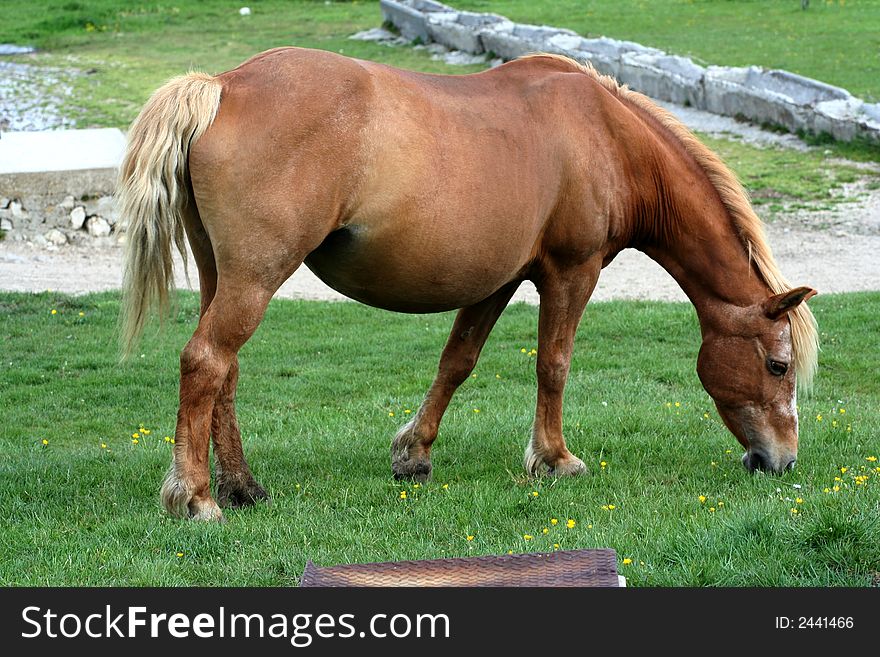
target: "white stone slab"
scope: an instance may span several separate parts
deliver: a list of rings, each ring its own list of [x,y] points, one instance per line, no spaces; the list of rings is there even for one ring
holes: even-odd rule
[[[0,134],[0,174],[53,172],[62,171],[119,168],[126,145],[126,138],[118,128],[101,129],[67,130],[35,132],[12,132]]]

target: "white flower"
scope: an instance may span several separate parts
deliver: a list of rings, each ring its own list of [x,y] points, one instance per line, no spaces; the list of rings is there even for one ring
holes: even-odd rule
[[[251,15],[251,11],[249,7],[241,7],[239,11],[240,15],[245,16]]]

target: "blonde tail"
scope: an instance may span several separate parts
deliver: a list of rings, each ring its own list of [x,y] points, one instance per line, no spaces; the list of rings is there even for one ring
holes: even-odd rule
[[[172,242],[187,262],[182,211],[191,200],[188,193],[188,159],[190,147],[213,122],[220,104],[221,84],[213,77],[199,72],[172,79],[155,92],[132,125],[117,187],[117,201],[123,225],[127,225],[127,238],[120,337],[123,359],[129,355],[140,337],[149,314],[156,307],[163,316],[168,312],[170,293],[174,290]]]

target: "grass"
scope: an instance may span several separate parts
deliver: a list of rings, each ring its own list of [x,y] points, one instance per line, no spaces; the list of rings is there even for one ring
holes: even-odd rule
[[[536,347],[536,308],[512,305],[498,323],[475,373],[453,400],[434,452],[434,480],[420,487],[396,482],[390,476],[388,445],[395,431],[417,407],[431,379],[451,321],[450,315],[412,316],[392,314],[349,303],[274,301],[254,338],[244,347],[238,405],[246,452],[258,480],[270,491],[274,503],[228,513],[225,526],[171,520],[158,508],[157,489],[169,461],[177,399],[177,355],[195,325],[196,295],[182,292],[177,315],[164,332],[150,332],[133,364],[117,366],[114,331],[119,299],[114,293],[72,297],[47,292],[35,295],[0,293],[0,519],[0,585],[294,585],[308,558],[320,564],[491,554],[611,546],[618,551],[621,572],[636,586],[756,585],[761,586],[868,586],[880,576],[880,462],[865,460],[880,455],[880,357],[874,340],[880,329],[880,292],[821,296],[812,301],[824,337],[820,374],[814,395],[800,401],[801,447],[798,469],[781,477],[748,475],[738,462],[741,450],[717,417],[694,372],[700,334],[691,305],[652,302],[597,303],[587,308],[567,393],[565,427],[570,448],[587,462],[590,476],[561,480],[525,478],[519,465],[535,406],[534,359],[520,350]]]
[[[876,0],[814,0],[805,12],[799,0],[653,0],[649,2],[642,0],[558,0],[548,3],[539,3],[528,0],[457,0],[452,3],[458,8],[499,13],[516,21],[566,27],[586,36],[604,36],[633,41],[669,52],[692,57],[701,65],[747,66],[752,65],[784,69],[846,88],[853,94],[871,102],[880,101],[880,59],[876,55],[880,42],[880,3]]]

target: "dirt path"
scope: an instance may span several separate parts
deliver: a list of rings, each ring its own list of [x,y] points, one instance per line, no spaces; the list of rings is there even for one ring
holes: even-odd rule
[[[880,194],[876,194],[842,212],[840,220],[847,229],[814,230],[798,227],[803,217],[792,217],[791,221],[778,221],[768,228],[768,235],[781,268],[792,283],[809,285],[825,293],[880,289]],[[51,290],[75,294],[120,288],[122,276],[122,247],[63,247],[55,251],[22,243],[2,242],[0,246],[0,289],[30,292]],[[684,296],[673,279],[655,263],[639,252],[627,249],[602,273],[593,300],[636,299],[685,300]],[[324,285],[304,266],[275,295],[282,298],[339,300],[345,298]],[[536,303],[538,299],[534,286],[526,282],[513,299]],[[178,266],[178,284],[185,289],[186,283]],[[192,285],[197,289],[197,280],[194,276]]]

